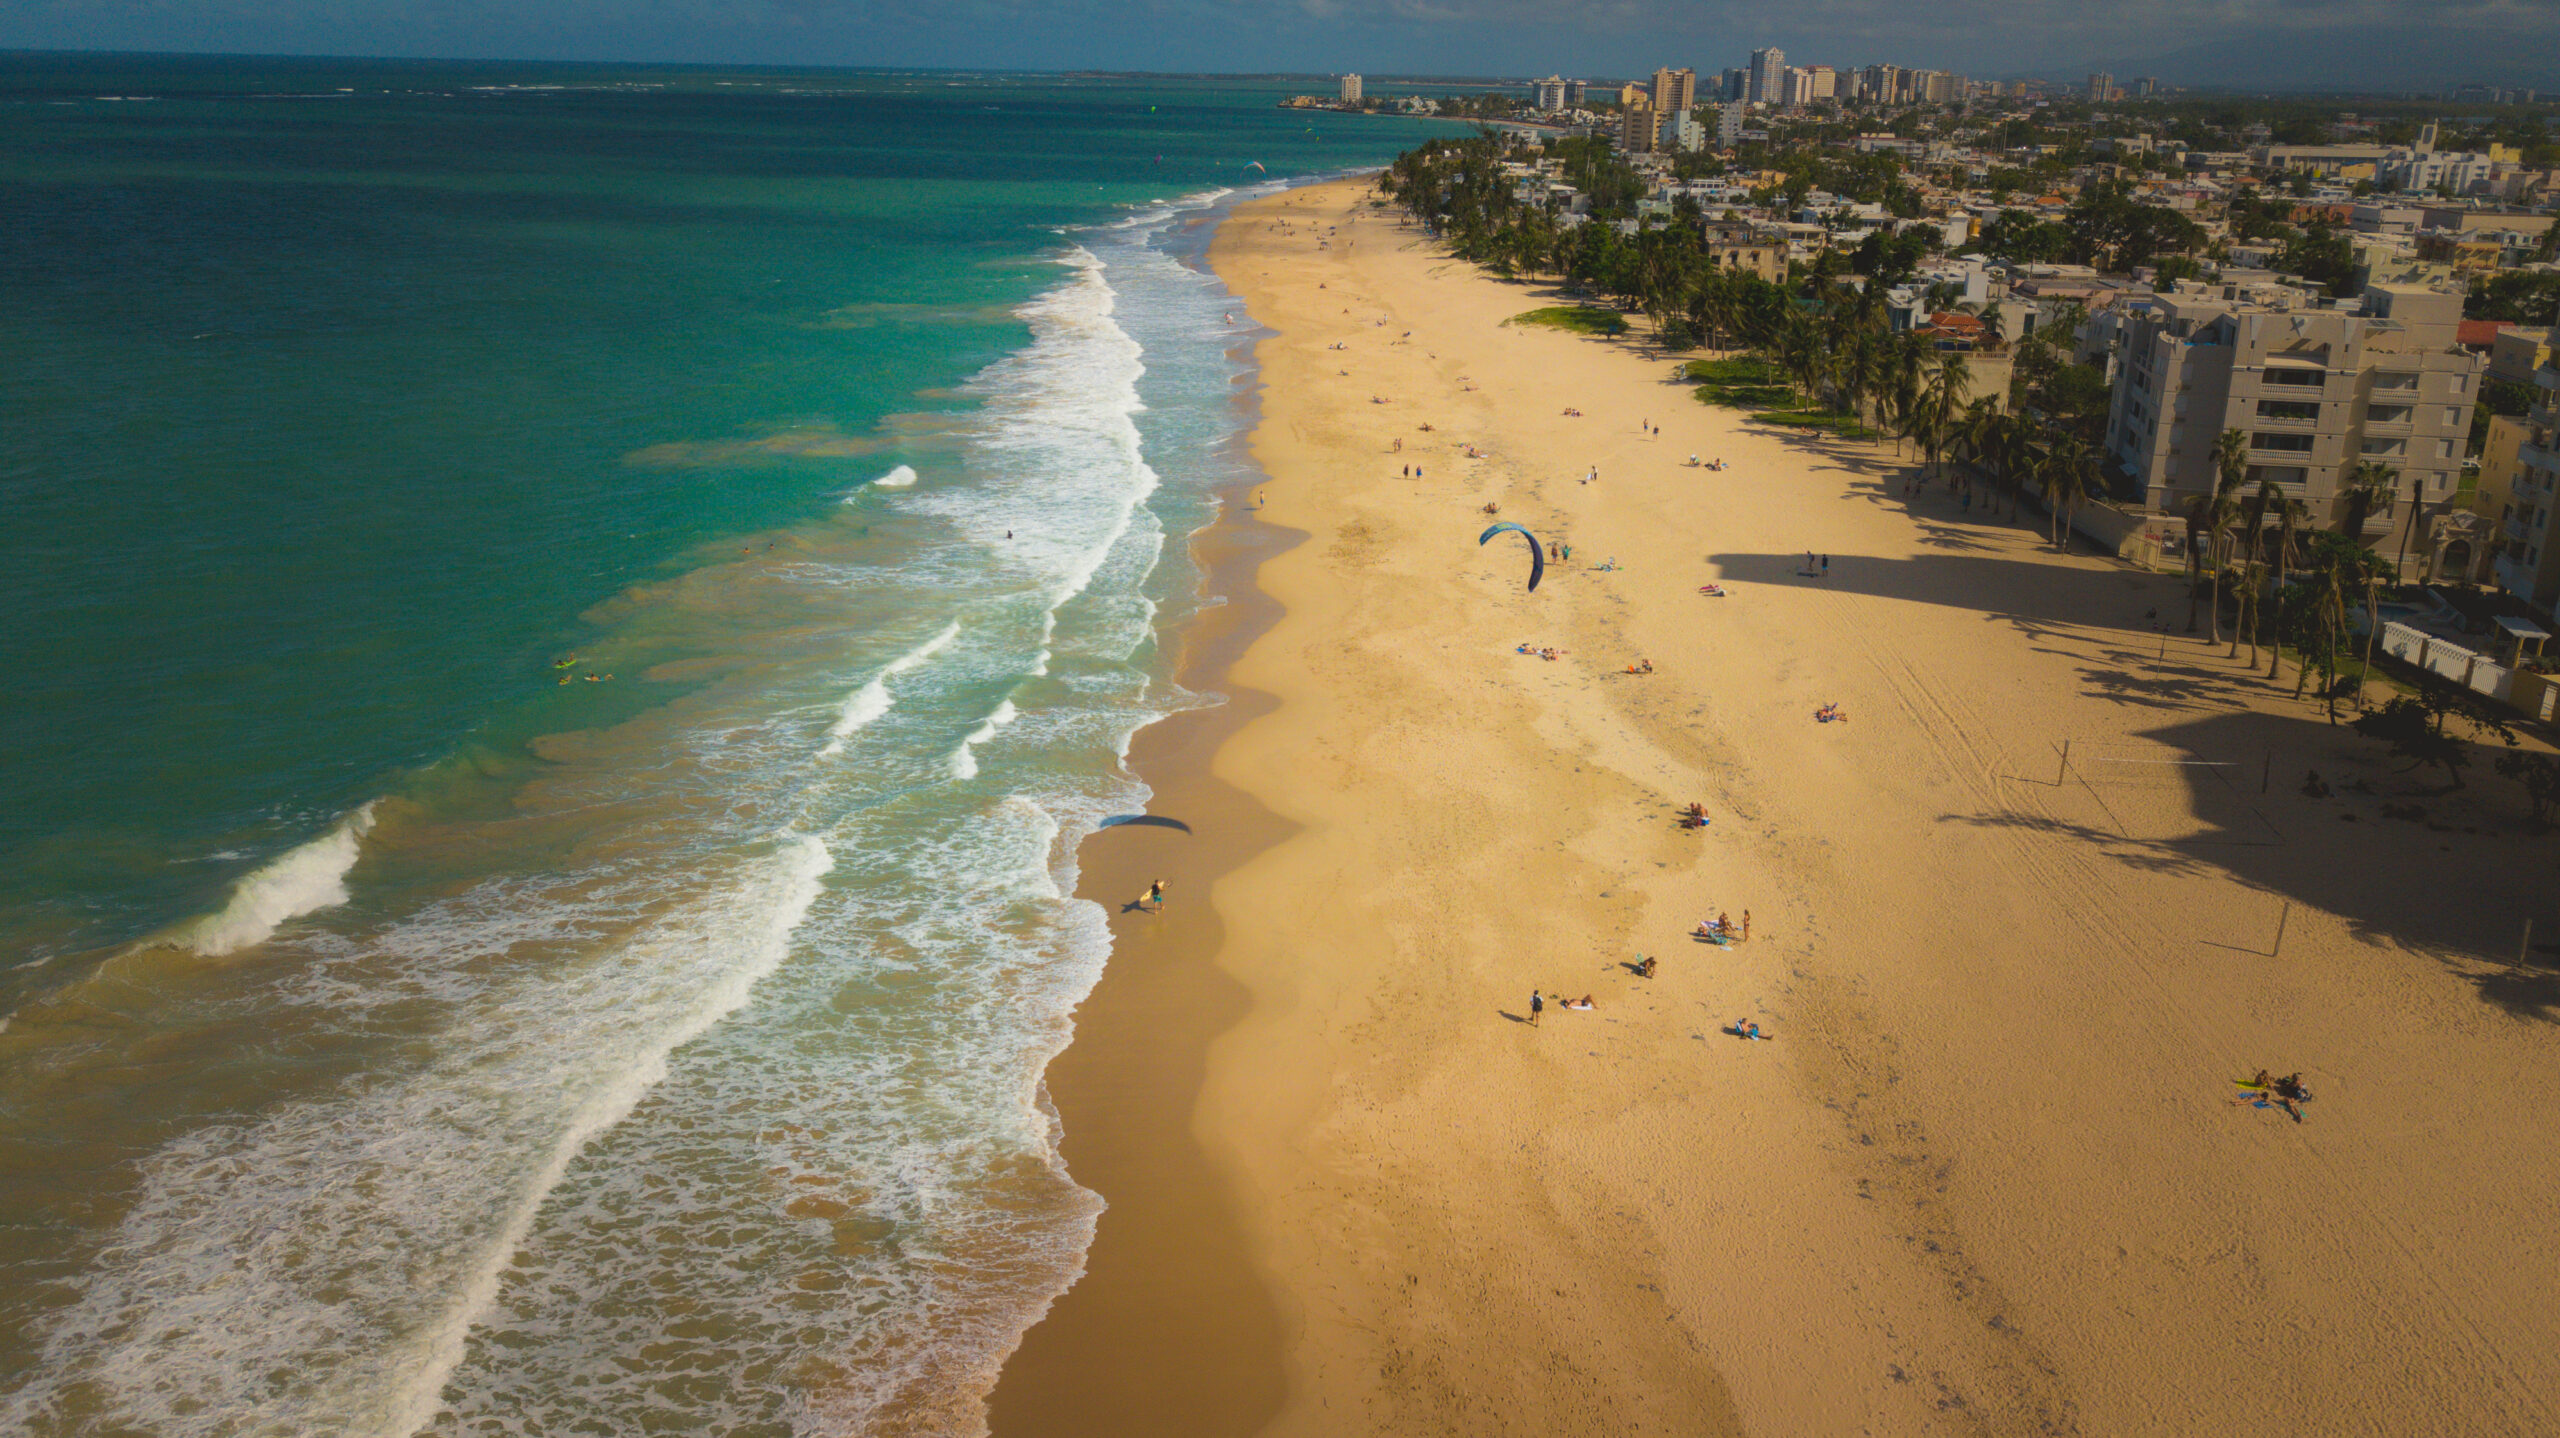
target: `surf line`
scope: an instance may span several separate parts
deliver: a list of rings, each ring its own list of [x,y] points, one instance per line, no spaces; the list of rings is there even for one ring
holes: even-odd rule
[[[955,618],[934,638],[895,659],[847,697],[835,722],[828,728],[828,742],[818,751],[817,758],[832,758],[842,753],[847,739],[888,712],[895,702],[887,681],[924,664],[954,641],[960,632],[960,621]]]

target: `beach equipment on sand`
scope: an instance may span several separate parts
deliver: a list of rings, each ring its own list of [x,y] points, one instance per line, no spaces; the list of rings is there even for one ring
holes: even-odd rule
[[[1480,546],[1491,540],[1494,535],[1506,531],[1517,532],[1527,542],[1532,562],[1527,588],[1534,593],[1543,575],[1543,550],[1540,543],[1531,532],[1521,525],[1506,521],[1489,526],[1479,537]]]

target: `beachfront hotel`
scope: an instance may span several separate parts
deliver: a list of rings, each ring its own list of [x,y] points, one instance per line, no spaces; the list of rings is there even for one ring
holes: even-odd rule
[[[2244,295],[2238,285],[2200,286],[2147,300],[2124,318],[2120,369],[2109,416],[2108,449],[2154,513],[2177,514],[2216,489],[2215,441],[2227,429],[2248,435],[2248,487],[2270,480],[2322,527],[2334,524],[2347,482],[2360,465],[2373,462],[2393,471],[2391,497],[2374,502],[2365,523],[2368,538],[2391,532],[2401,503],[2449,505],[2459,489],[2466,439],[2487,361],[2456,344],[2463,297],[2417,286],[2375,285],[2366,292],[2361,310],[2295,307],[2296,292]]]

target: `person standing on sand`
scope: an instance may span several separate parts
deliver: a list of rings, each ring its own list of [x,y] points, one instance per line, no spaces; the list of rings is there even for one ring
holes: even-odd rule
[[[1158,879],[1152,882],[1142,902],[1149,907],[1151,912],[1160,912],[1164,902],[1165,881]]]
[[[1529,1022],[1534,1026],[1539,1026],[1544,1005],[1543,998],[1539,991],[1533,989],[1530,1005]]]
[[[1741,938],[1747,942],[1750,936],[1751,916],[1750,912],[1747,908],[1742,915],[1741,928]]]

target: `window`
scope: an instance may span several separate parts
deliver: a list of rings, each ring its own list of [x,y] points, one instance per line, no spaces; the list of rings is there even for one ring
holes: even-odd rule
[[[2321,406],[2317,401],[2259,400],[2256,413],[2263,419],[2294,421],[2317,421],[2321,414]]]
[[[2252,436],[2252,447],[2261,450],[2285,452],[2308,453],[2313,449],[2316,436],[2304,434],[2267,433],[2261,432]]]
[[[2455,406],[2445,406],[2444,411],[2444,425],[2449,428],[2458,428],[2462,424],[2460,408]]]
[[[2436,441],[2437,451],[2436,457],[2440,459],[2448,459],[2452,457],[2453,451],[2453,441],[2448,438],[2440,438]]]
[[[2271,385],[2317,387],[2325,384],[2326,374],[2325,370],[2289,367],[2270,367],[2264,373],[2264,381]]]

